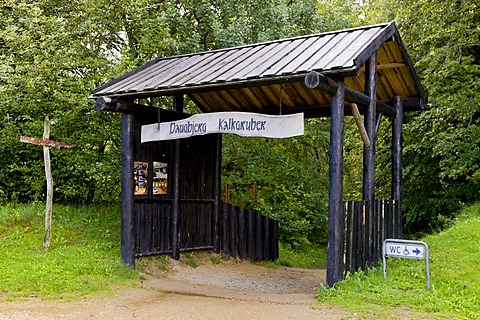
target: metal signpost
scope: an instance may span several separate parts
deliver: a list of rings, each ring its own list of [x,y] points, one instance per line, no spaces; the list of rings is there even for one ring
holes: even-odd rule
[[[383,272],[385,280],[386,278],[386,258],[389,257],[404,258],[408,259],[421,260],[425,259],[426,265],[426,286],[428,291],[430,288],[430,281],[429,258],[429,253],[428,246],[425,242],[421,241],[406,240],[400,239],[385,239],[383,242],[383,250],[382,254],[383,264]]]

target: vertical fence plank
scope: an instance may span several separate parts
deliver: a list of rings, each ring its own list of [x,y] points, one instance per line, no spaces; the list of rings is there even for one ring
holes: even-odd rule
[[[239,257],[243,259],[247,257],[247,252],[246,248],[247,248],[246,228],[246,224],[245,209],[243,208],[239,208],[238,213],[238,253]]]
[[[255,236],[256,232],[255,231],[255,227],[254,212],[253,212],[249,210],[245,213],[247,213],[247,255],[249,259],[254,260],[255,258]]]
[[[229,206],[227,203],[223,203],[222,206],[222,242],[221,246],[222,248],[222,252],[226,254],[229,254],[229,239],[228,235],[229,227]]]
[[[274,260],[278,258],[279,257],[279,253],[278,234],[278,220],[273,220],[273,237],[272,244],[273,248],[272,255],[272,260]]]
[[[403,236],[403,221],[402,213],[401,200],[391,200],[392,202],[392,207],[394,207],[396,212],[397,222],[397,238],[401,239]]]
[[[354,202],[354,216],[356,223],[356,230],[357,230],[354,249],[355,249],[355,271],[363,267],[363,238],[364,230],[363,225],[364,227],[363,218],[363,202]]]
[[[257,214],[255,216],[255,224],[256,228],[255,237],[255,261],[261,261],[263,257],[263,249],[262,251],[263,245],[263,236],[262,238],[263,229],[262,216]]]
[[[346,213],[345,212],[346,221],[345,226],[346,224],[345,247],[345,275],[347,271],[348,272],[353,273],[353,265],[354,257],[353,259],[354,249],[353,247],[354,243],[354,222],[353,207],[354,201],[349,201],[345,202],[344,206]]]
[[[262,215],[262,224],[264,228],[263,231],[264,229],[263,237],[264,235],[263,244],[263,251],[262,260],[265,260],[269,259],[270,255],[270,241],[271,243],[270,235],[269,218],[265,216]]]
[[[348,272],[354,273],[360,269],[365,270],[370,267],[378,265],[381,258],[382,247],[384,239],[399,236],[401,231],[399,216],[401,216],[400,209],[397,200],[376,200],[370,204],[368,201],[358,201],[344,202],[345,222],[345,244],[344,259],[345,263],[344,270],[345,274]]]
[[[374,251],[374,261],[375,265],[378,265],[378,263],[381,258],[381,249],[382,245],[381,234],[381,205],[382,201],[380,200],[375,200],[374,212],[375,216],[375,229],[374,236],[375,240]]]
[[[237,208],[239,207],[234,206],[230,206],[230,254],[233,258],[237,257]]]

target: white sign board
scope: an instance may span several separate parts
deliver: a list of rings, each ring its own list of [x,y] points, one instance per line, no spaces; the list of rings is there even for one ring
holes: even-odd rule
[[[407,244],[403,242],[387,242],[385,245],[385,255],[388,257],[409,258],[410,259],[424,259],[425,255],[425,248],[423,245]]]
[[[428,291],[430,288],[430,280],[429,257],[429,251],[428,246],[425,242],[421,241],[410,240],[396,239],[385,239],[383,242],[382,257],[384,278],[386,278],[386,258],[390,257],[411,259],[420,260],[425,259],[426,275],[426,286]]]
[[[213,133],[232,133],[242,136],[276,138],[285,138],[303,135],[304,131],[304,118],[303,113],[292,114],[288,115],[269,115],[253,113],[239,112],[221,112],[215,113],[196,114],[186,119],[158,124],[158,123],[142,126],[141,139],[141,143],[145,142],[185,138]]]

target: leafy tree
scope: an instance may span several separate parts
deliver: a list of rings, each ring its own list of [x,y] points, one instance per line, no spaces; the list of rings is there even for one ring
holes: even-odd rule
[[[1,54],[0,93],[3,98],[0,106],[2,147],[0,190],[5,197],[22,201],[43,198],[44,188],[43,162],[41,152],[37,147],[18,143],[18,135],[41,136],[43,129],[43,118],[48,115],[52,120],[52,139],[75,142],[78,147],[69,151],[54,151],[52,156],[56,190],[59,197],[65,201],[92,201],[100,194],[110,196],[116,194],[106,190],[115,190],[119,180],[114,175],[112,156],[117,158],[118,126],[115,116],[95,112],[92,100],[88,100],[88,93],[100,83],[98,75],[103,73],[108,74],[109,61],[107,53],[111,50],[112,32],[96,33],[99,16],[92,15],[87,2],[75,1],[61,4],[54,1],[6,1],[0,12],[3,27],[0,31]]]
[[[116,201],[119,197],[119,135],[119,115],[95,111],[94,103],[88,96],[94,88],[158,56],[166,56],[247,44],[348,27],[361,12],[361,8],[354,0],[343,3],[339,0],[247,0],[243,1],[229,0],[126,0],[122,1],[100,0],[74,0],[66,2],[57,0],[4,0],[0,10],[0,106],[0,153],[0,198],[25,201],[44,198],[43,158],[37,147],[18,143],[18,135],[24,135],[40,137],[43,130],[43,119],[47,114],[52,121],[52,139],[77,143],[77,148],[52,152],[52,161],[56,199],[71,203],[99,201]],[[255,208],[269,215],[283,220],[281,238],[292,243],[302,243],[308,241],[321,241],[326,227],[328,123],[323,120],[307,121],[308,136],[282,141],[225,137],[225,180],[234,186],[234,200],[247,205],[247,195],[254,181],[259,185],[259,196]],[[167,108],[171,106],[171,98],[156,98],[150,103]],[[188,109],[197,112],[190,101]]]
[[[408,122],[405,126],[404,172],[404,207],[406,211],[406,231],[416,232],[440,228],[446,225],[456,212],[463,204],[478,200],[480,189],[480,144],[480,80],[480,13],[478,4],[474,1],[458,1],[442,0],[433,2],[422,0],[413,2],[404,0],[400,1],[368,1],[367,21],[384,20],[396,20],[409,53],[415,63],[422,82],[429,94],[429,102],[433,105],[430,111],[409,117]]]

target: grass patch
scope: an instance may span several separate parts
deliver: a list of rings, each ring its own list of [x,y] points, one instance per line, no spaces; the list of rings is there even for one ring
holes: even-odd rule
[[[0,207],[0,277],[0,300],[12,300],[29,297],[39,297],[43,299],[69,299],[87,295],[110,292],[116,285],[132,284],[138,277],[138,273],[120,263],[120,209],[95,206],[86,206],[77,208],[70,206],[55,205],[53,211],[51,248],[46,253],[43,249],[44,223],[44,203],[32,203],[30,204],[10,204]]]
[[[480,258],[480,204],[478,203],[464,210],[451,228],[438,234],[428,236],[423,239],[429,246],[432,289],[428,292],[425,288],[425,261],[417,261],[391,258],[387,263],[387,279],[383,279],[383,271],[378,268],[348,276],[346,280],[338,283],[331,289],[322,288],[318,295],[318,301],[327,302],[359,313],[364,317],[374,317],[382,319],[396,319],[424,317],[443,319],[480,319],[480,274],[477,269]]]
[[[326,258],[327,260],[326,246],[318,245],[314,244],[306,245],[294,249],[287,245],[280,243],[279,246],[279,258],[275,262],[276,264],[285,266],[289,267],[304,268],[326,268]]]

